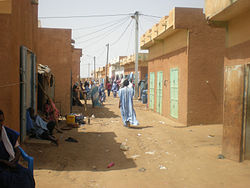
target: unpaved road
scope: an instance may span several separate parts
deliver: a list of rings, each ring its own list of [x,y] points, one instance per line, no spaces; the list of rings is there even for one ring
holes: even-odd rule
[[[250,161],[240,163],[225,159],[217,159],[217,155],[221,153],[222,129],[222,125],[195,126],[183,128],[177,127],[174,123],[163,117],[146,109],[141,103],[135,101],[135,108],[140,125],[137,129],[129,129],[122,126],[118,104],[118,100],[110,96],[103,107],[92,109],[89,104],[88,114],[94,114],[95,118],[91,120],[91,124],[56,135],[60,140],[60,144],[58,148],[52,144],[31,144],[23,146],[26,151],[35,158],[34,171],[34,175],[36,182],[37,188],[86,188],[90,187],[105,188],[181,188],[225,187],[245,188],[250,186]],[[129,151],[122,151],[119,146],[124,141],[129,148]],[[78,143],[74,143],[63,141],[69,136],[78,140]],[[116,164],[112,167],[107,169],[107,165],[112,162]],[[80,111],[83,109],[75,107],[74,111]]]

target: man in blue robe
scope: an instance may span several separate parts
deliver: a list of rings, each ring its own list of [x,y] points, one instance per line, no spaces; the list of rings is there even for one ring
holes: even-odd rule
[[[4,114],[2,110],[0,110],[0,187],[3,188],[33,188],[35,187],[35,183],[34,179],[30,170],[25,168],[18,164],[18,161],[21,155],[21,153],[18,147],[19,145],[18,141],[19,133],[9,128],[4,126]]]
[[[135,111],[133,107],[133,97],[134,93],[133,88],[128,88],[129,82],[130,81],[126,80],[123,82],[123,86],[125,86],[119,90],[118,94],[120,98],[119,103],[119,107],[121,111],[121,114],[124,126],[129,127],[131,126],[129,125],[139,125],[138,121],[136,119],[136,115]]]

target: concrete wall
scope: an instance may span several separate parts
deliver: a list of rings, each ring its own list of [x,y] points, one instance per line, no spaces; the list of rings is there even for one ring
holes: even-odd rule
[[[250,40],[250,9],[246,12],[244,12],[231,20],[228,22],[227,39],[227,47],[231,47],[248,41]]]
[[[12,0],[12,14],[0,14],[0,57],[1,61],[0,66],[0,73],[1,77],[0,82],[0,108],[5,112],[6,125],[15,130],[20,132],[20,65],[20,46],[23,45],[30,49],[36,54],[36,42],[35,40],[37,36],[37,21],[38,9],[37,5],[33,5],[30,0]]]
[[[162,109],[162,115],[167,117],[175,121],[177,121],[184,124],[187,124],[187,90],[188,70],[187,72],[188,66],[188,58],[187,49],[188,48],[184,47],[177,50],[171,52],[155,59],[149,61],[148,66],[148,74],[149,76],[151,71],[155,73],[155,91],[154,98],[155,96],[154,104],[154,108],[156,112],[156,104],[157,98],[156,94],[157,84],[157,72],[159,71],[163,71],[163,90],[162,95],[163,93],[162,102],[163,100]],[[179,103],[178,110],[179,108],[178,116],[178,120],[170,116],[170,69],[172,68],[178,68],[179,70]],[[150,88],[150,79],[148,75],[148,88]],[[148,97],[149,95],[149,89],[148,91]]]
[[[218,13],[220,12],[229,6],[234,2],[238,0],[205,0],[205,14],[209,17],[213,16]]]
[[[75,83],[80,81],[80,59],[82,55],[82,49],[78,49],[74,48],[72,50],[72,86]]]
[[[138,65],[139,63],[138,67],[139,79],[141,80],[145,79],[146,74],[148,74],[148,66],[147,64],[149,63],[145,62],[139,62]],[[123,66],[124,68],[124,75],[129,75],[132,71],[135,75],[135,63],[130,63],[128,64],[127,64]]]
[[[70,103],[71,81],[71,73],[72,59],[71,36],[71,29],[60,29],[42,28],[38,28],[38,47],[37,62],[50,67],[55,77],[55,103],[57,107],[63,115],[70,112]]]
[[[221,28],[212,28],[207,24],[205,19],[205,15],[201,14],[199,17],[194,20],[196,26],[191,28],[189,33],[188,66],[188,125],[207,124],[212,124],[223,123],[223,75],[224,70],[223,65],[225,50],[225,29]]]
[[[150,60],[155,58],[179,49],[187,46],[187,30],[177,30],[175,33],[168,37],[162,40],[155,43],[155,45],[151,46],[149,49],[150,52],[148,56]]]

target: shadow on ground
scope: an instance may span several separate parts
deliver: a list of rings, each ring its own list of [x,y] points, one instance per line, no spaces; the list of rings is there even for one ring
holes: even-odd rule
[[[105,107],[109,105],[110,104],[103,104],[102,106],[94,107],[93,109],[92,104],[87,104],[87,111],[84,110],[84,107],[77,106],[73,106],[72,108],[72,112],[75,113],[81,113],[85,115],[83,116],[92,116],[94,114],[95,117],[98,118],[112,118],[121,117],[117,115],[114,112],[109,110],[109,108]]]
[[[37,144],[33,145],[32,144],[26,145],[24,149],[29,155],[34,157],[34,169],[37,170],[41,169],[63,171],[105,171],[125,169],[131,168],[135,168],[136,164],[134,163],[133,159],[127,158],[124,154],[120,149],[120,143],[117,143],[115,140],[116,135],[112,132],[78,132],[77,129],[75,129],[62,133],[59,146]],[[67,137],[71,137],[77,140],[79,143],[67,142],[65,140]],[[108,164],[112,162],[116,163],[113,167],[107,168]]]

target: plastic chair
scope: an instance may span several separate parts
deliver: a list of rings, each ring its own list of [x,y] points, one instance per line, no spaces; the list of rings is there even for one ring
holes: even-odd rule
[[[27,155],[27,153],[25,153],[25,152],[19,145],[19,148],[21,152],[21,154],[24,160],[28,162],[28,168],[31,172],[33,176],[33,164],[34,158]]]

